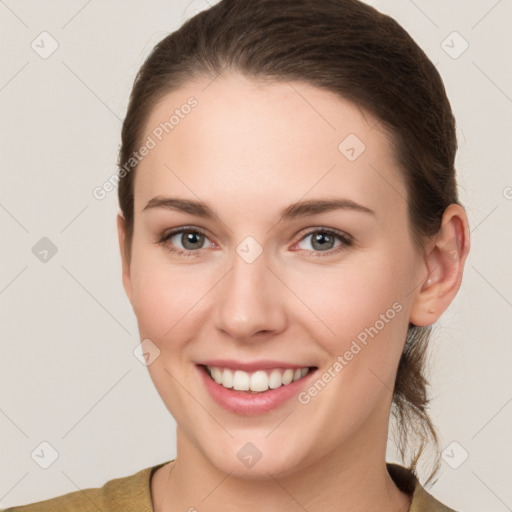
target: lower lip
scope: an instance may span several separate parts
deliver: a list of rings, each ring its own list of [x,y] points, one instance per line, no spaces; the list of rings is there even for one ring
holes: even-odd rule
[[[310,370],[307,375],[287,385],[274,389],[270,389],[265,392],[256,393],[245,391],[237,391],[233,389],[229,389],[215,382],[209,375],[204,366],[196,365],[207,389],[214,400],[220,405],[226,409],[237,414],[248,415],[255,415],[268,412],[277,408],[292,397],[297,395],[311,375],[315,373],[316,369]]]

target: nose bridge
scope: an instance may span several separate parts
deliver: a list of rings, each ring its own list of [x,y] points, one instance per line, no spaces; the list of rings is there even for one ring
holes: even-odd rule
[[[247,237],[236,247],[232,262],[232,267],[225,279],[217,299],[217,311],[216,320],[218,328],[228,333],[233,337],[246,340],[259,332],[278,331],[283,328],[285,318],[283,306],[279,299],[278,283],[268,267],[269,263],[267,254],[256,240],[251,237]]]

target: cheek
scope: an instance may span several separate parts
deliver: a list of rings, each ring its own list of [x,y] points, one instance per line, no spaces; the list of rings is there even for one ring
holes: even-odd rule
[[[392,389],[397,368],[408,328],[409,288],[409,274],[414,266],[407,267],[409,260],[397,258],[392,249],[378,253],[374,252],[366,256],[340,263],[338,267],[322,268],[306,273],[295,284],[294,291],[308,305],[308,311],[300,303],[300,313],[296,313],[296,321],[302,322],[328,355],[327,365],[331,366],[338,360],[343,367],[342,373],[332,372],[344,376],[336,380],[335,388],[349,382],[354,393],[363,393],[373,386],[381,387],[383,382]],[[295,278],[290,274],[290,283]]]
[[[342,263],[337,267],[312,269],[296,282],[294,292],[308,306],[307,317],[310,324],[317,320],[320,324],[318,333],[331,349],[331,353],[343,348],[340,344],[340,340],[348,340],[356,337],[367,328],[373,326],[384,315],[388,318],[395,319],[398,307],[394,304],[403,300],[398,277],[391,261],[387,264],[381,257],[368,264],[361,260],[355,265],[346,265]],[[290,273],[289,282],[293,282],[293,277]],[[301,310],[305,307],[301,303]]]
[[[188,373],[194,370],[187,359],[187,348],[190,341],[197,337],[198,328],[203,324],[199,321],[199,316],[204,313],[204,303],[201,298],[207,291],[205,280],[202,279],[204,291],[201,287],[201,280],[191,265],[188,269],[172,268],[149,253],[139,255],[134,261],[132,269],[132,301],[141,340],[149,340],[157,347],[153,349],[157,355],[147,368],[156,389],[167,408],[178,423],[186,426],[190,411],[200,417],[201,411],[193,410],[187,394],[183,392],[182,386],[192,375]]]
[[[155,344],[160,345],[166,340],[171,340],[175,343],[183,339],[183,334],[190,326],[198,306],[198,302],[202,294],[197,277],[191,267],[185,268],[171,267],[158,251],[141,251],[135,254],[131,270],[132,286],[132,304],[138,323],[141,338],[150,338]]]
[[[332,424],[331,433],[335,437],[359,427],[366,417],[377,409],[386,412],[387,403],[391,398],[398,364],[407,332],[408,318],[400,270],[391,258],[379,258],[375,256],[365,261],[359,258],[356,266],[341,266],[328,272],[319,281],[317,273],[311,273],[306,280],[303,279],[297,294],[305,298],[311,311],[301,313],[306,320],[300,320],[328,355],[318,376],[326,385],[313,384],[300,398],[300,403],[311,403],[315,415]],[[332,407],[344,412],[333,420]],[[320,393],[315,390],[326,389]],[[322,396],[317,400],[314,396]]]

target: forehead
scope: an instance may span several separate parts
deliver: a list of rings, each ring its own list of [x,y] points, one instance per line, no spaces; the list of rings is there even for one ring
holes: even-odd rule
[[[265,82],[237,74],[230,74],[216,78],[205,78],[194,81],[167,95],[158,103],[149,116],[142,140],[151,142],[152,148],[139,164],[135,182],[135,210],[140,211],[151,197],[168,193],[212,202],[231,202],[241,197],[252,198],[257,203],[280,191],[277,208],[311,193],[351,195],[350,199],[392,205],[398,197],[405,198],[405,187],[393,155],[389,139],[375,118],[355,105],[333,93],[302,82]]]

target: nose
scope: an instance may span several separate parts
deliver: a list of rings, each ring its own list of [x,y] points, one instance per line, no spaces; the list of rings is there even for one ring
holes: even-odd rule
[[[247,342],[260,340],[265,336],[270,337],[283,331],[286,327],[287,322],[283,284],[275,275],[275,270],[269,268],[269,263],[264,252],[254,261],[249,263],[235,253],[232,262],[232,267],[217,289],[215,312],[214,316],[217,329],[237,340]]]

